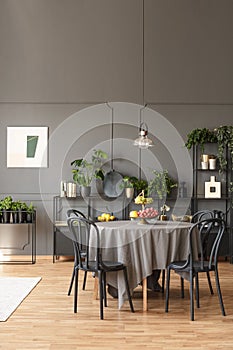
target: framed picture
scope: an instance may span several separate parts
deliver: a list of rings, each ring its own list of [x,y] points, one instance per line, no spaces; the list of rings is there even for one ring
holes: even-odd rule
[[[48,167],[48,127],[23,127],[7,127],[7,167],[24,167],[28,168],[33,167],[33,168],[42,167]]]

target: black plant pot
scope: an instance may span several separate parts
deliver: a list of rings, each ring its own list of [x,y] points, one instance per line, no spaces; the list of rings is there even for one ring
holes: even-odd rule
[[[18,214],[19,218],[19,223],[26,223],[27,221],[27,215],[26,211],[19,210]]]
[[[10,223],[11,214],[12,213],[8,210],[3,209],[2,212],[2,222],[5,223]]]
[[[26,222],[28,223],[32,223],[33,221],[33,213],[27,213],[26,216]]]
[[[19,212],[17,211],[13,211],[12,214],[12,222],[15,223],[19,223]]]

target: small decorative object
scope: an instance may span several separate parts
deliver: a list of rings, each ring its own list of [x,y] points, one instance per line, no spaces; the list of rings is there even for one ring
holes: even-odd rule
[[[209,163],[209,155],[207,154],[202,154],[201,157],[201,169],[206,170],[208,169]]]
[[[67,190],[66,189],[66,194],[68,198],[76,198],[77,186],[75,183],[70,182],[66,184]]]
[[[192,216],[188,215],[177,216],[173,214],[172,215],[172,219],[173,221],[182,222],[191,222],[192,218]]]
[[[187,189],[186,184],[184,181],[180,183],[179,190],[179,198],[186,198],[187,196]]]
[[[209,182],[205,182],[205,198],[221,198],[221,182],[216,182],[215,180],[215,176],[211,176]]]
[[[167,213],[170,209],[170,207],[165,204],[160,208],[161,212],[160,219],[162,221],[166,221],[167,219],[166,211]]]
[[[62,181],[61,180],[60,187],[60,197],[66,197],[67,190],[67,186],[66,182]]]
[[[208,170],[208,167],[209,163],[207,162],[201,162],[201,169],[204,170]]]
[[[211,170],[215,170],[216,168],[216,157],[214,155],[210,155],[209,158],[209,169]]]

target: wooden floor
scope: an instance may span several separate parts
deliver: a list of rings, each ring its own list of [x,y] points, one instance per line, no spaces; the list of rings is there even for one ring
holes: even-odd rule
[[[187,291],[185,300],[180,298],[179,289],[179,278],[172,274],[170,306],[169,314],[164,313],[164,296],[159,292],[149,292],[148,311],[142,312],[141,286],[135,291],[133,300],[136,312],[134,314],[130,312],[127,302],[120,311],[117,307],[117,300],[108,296],[108,306],[105,310],[105,318],[102,322],[99,318],[99,305],[98,300],[93,300],[93,277],[88,278],[86,291],[80,291],[79,309],[77,314],[73,314],[73,296],[67,297],[67,291],[73,264],[69,261],[59,261],[53,264],[51,259],[40,258],[35,265],[0,265],[0,276],[41,276],[42,280],[8,320],[0,323],[0,349],[9,350],[45,349],[54,350],[66,349],[70,350],[77,349],[93,350],[98,349],[141,349],[159,349],[174,350],[179,349],[206,350],[233,349],[233,266],[227,262],[221,262],[219,267],[223,295],[227,316],[221,315],[216,292],[212,297],[209,293],[205,278],[200,278],[201,309],[195,311],[195,322],[189,321],[189,300]],[[186,290],[189,285],[185,284]]]

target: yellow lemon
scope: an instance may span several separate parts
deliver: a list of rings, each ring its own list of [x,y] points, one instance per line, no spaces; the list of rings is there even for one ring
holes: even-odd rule
[[[115,220],[115,216],[111,215],[110,218],[111,221]]]
[[[137,218],[138,217],[138,213],[135,209],[134,211],[131,211],[129,216],[131,217],[129,218]]]

